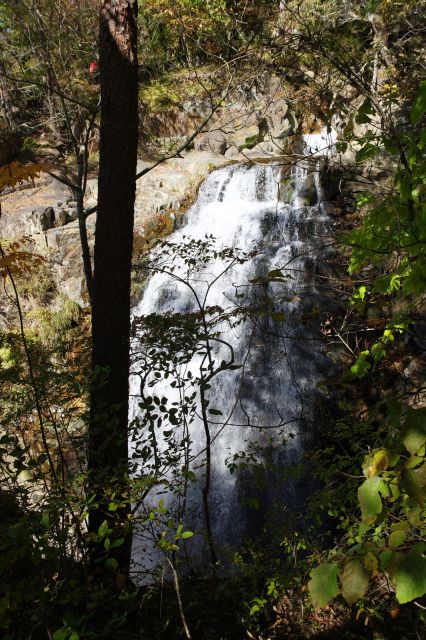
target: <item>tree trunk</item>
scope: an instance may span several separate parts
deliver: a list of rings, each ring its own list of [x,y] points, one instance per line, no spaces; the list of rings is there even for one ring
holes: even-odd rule
[[[9,129],[13,129],[16,125],[13,113],[13,106],[10,97],[9,86],[8,81],[6,77],[6,71],[2,60],[0,57],[0,108],[3,113],[6,122]]]
[[[96,495],[96,506],[89,514],[89,530],[94,533],[106,519],[110,528],[117,528],[117,533],[126,539],[126,543],[113,552],[121,573],[128,574],[131,538],[129,524],[130,506],[128,502],[114,511],[108,510],[108,503],[112,501],[105,490],[112,487],[119,502],[120,494],[125,495],[128,484],[128,449],[127,441],[130,313],[130,285],[138,130],[137,0],[100,0],[100,60],[101,106],[99,184],[97,218],[95,238],[93,295],[92,306],[92,355],[93,377],[91,388],[91,402],[88,458],[90,495]]]

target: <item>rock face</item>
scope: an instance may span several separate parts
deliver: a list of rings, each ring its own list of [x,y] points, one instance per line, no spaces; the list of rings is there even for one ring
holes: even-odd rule
[[[172,229],[176,218],[193,200],[200,184],[211,170],[232,161],[265,160],[276,158],[288,153],[293,136],[297,133],[299,125],[288,103],[279,78],[265,78],[261,87],[242,86],[230,96],[224,96],[223,105],[213,114],[204,130],[195,141],[194,150],[163,163],[137,181],[135,209],[135,245],[142,251],[152,239]],[[3,197],[3,215],[0,221],[0,234],[6,238],[29,236],[34,250],[48,259],[54,270],[59,291],[81,305],[85,305],[85,291],[76,207],[71,191],[57,180],[45,176],[32,187],[19,190]],[[178,144],[182,138],[192,134],[208,116],[212,103],[194,96],[185,101],[180,112],[172,117],[167,109],[157,113],[150,122],[157,130],[153,132],[165,148]],[[88,179],[86,194],[86,209],[97,204],[97,179]],[[87,221],[89,240],[93,247],[96,216],[92,214]],[[138,171],[151,165],[141,159],[138,164]]]
[[[42,176],[33,187],[18,190],[2,197],[2,216],[0,220],[0,235],[8,239],[28,237],[33,251],[45,257],[53,267],[58,291],[84,307],[86,302],[77,214],[71,192],[66,186],[49,176]],[[173,218],[179,210],[187,205],[196,194],[199,185],[211,170],[230,162],[224,156],[206,151],[194,151],[181,158],[174,158],[163,163],[137,181],[135,209],[135,234],[142,238],[149,232],[160,232],[164,225],[173,228]],[[86,208],[94,206],[97,201],[97,179],[89,179],[87,187]],[[90,244],[93,245],[96,215],[87,218],[87,226]],[[138,164],[138,172],[151,164],[140,160]]]
[[[244,160],[244,158],[273,158],[281,155],[287,151],[287,139],[299,132],[299,125],[296,116],[289,106],[284,89],[279,78],[271,77],[258,82],[256,86],[242,85],[228,95],[223,92],[223,105],[212,115],[204,129],[195,141],[194,146],[195,150],[208,152],[225,156],[231,159]],[[179,110],[175,107],[164,113],[145,114],[144,126],[158,141],[159,148],[166,149],[172,144],[180,144],[186,137],[191,135],[208,117],[211,112],[211,101],[195,96],[184,101]]]

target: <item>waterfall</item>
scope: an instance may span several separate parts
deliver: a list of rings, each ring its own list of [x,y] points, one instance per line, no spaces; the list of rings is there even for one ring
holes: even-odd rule
[[[322,202],[317,165],[303,161],[290,171],[279,165],[233,165],[212,172],[201,187],[196,202],[187,213],[183,225],[151,253],[150,262],[153,268],[139,305],[133,310],[131,397],[130,419],[137,421],[130,444],[135,476],[143,474],[147,484],[154,478],[162,483],[147,494],[138,507],[140,524],[134,537],[133,554],[136,575],[151,570],[162,557],[152,541],[157,538],[171,539],[180,521],[196,535],[180,543],[180,556],[192,569],[207,564],[211,557],[212,541],[219,561],[226,565],[232,552],[273,522],[272,513],[302,506],[307,487],[305,479],[291,478],[285,472],[299,459],[306,439],[312,430],[318,396],[317,383],[328,364],[318,342],[319,312],[324,294],[320,274],[323,269],[329,222]]]

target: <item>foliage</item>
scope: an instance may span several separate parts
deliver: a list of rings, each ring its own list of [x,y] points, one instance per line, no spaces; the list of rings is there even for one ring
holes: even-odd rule
[[[290,633],[297,617],[312,616],[300,635],[307,637],[320,619],[307,600],[306,582],[314,607],[324,607],[340,594],[336,607],[355,606],[359,618],[378,620],[393,596],[400,605],[420,600],[425,595],[425,410],[411,390],[399,397],[384,387],[393,358],[411,325],[410,315],[425,292],[425,85],[420,85],[424,2],[369,1],[349,4],[335,0],[286,3],[287,21],[277,20],[278,3],[181,0],[150,0],[140,4],[142,81],[141,97],[151,110],[182,102],[180,67],[198,68],[212,57],[223,62],[246,54],[254,67],[260,61],[295,84],[295,99],[314,103],[316,114],[330,124],[337,115],[347,122],[339,144],[342,154],[355,146],[358,171],[381,162],[394,178],[384,194],[376,190],[358,195],[359,226],[342,239],[352,279],[359,278],[348,308],[364,322],[369,309],[389,301],[391,310],[380,329],[362,333],[351,343],[355,357],[348,374],[335,384],[336,413],[324,413],[331,427],[322,437],[321,448],[307,456],[321,488],[312,499],[303,522],[293,522],[285,507],[274,505],[268,524],[279,540],[279,551],[260,535],[231,557],[235,578],[183,578],[183,606],[198,633],[223,635],[222,617],[239,618],[234,638],[245,626],[259,637]],[[201,417],[208,452],[210,431],[226,422],[219,408],[210,404],[210,381],[239,368],[227,335],[239,324],[266,316],[281,324],[286,318],[271,305],[242,305],[224,310],[200,300],[189,313],[152,314],[135,320],[134,331],[143,346],[133,353],[133,373],[142,387],[139,417],[131,426],[133,476],[124,492],[119,478],[110,478],[101,497],[107,515],[96,532],[87,533],[87,517],[97,500],[86,491],[86,440],[89,328],[77,306],[65,299],[60,311],[46,308],[53,285],[42,261],[22,244],[11,244],[0,258],[0,272],[5,281],[15,277],[20,293],[37,296],[43,307],[25,318],[25,331],[5,330],[0,335],[1,420],[6,427],[0,437],[1,507],[6,521],[0,533],[4,579],[0,592],[0,622],[9,640],[51,636],[53,640],[118,636],[128,623],[150,638],[181,631],[169,629],[181,613],[175,595],[163,580],[149,588],[133,589],[118,570],[116,555],[124,543],[119,509],[132,504],[131,520],[143,540],[169,562],[172,571],[186,572],[186,556],[200,541],[186,525],[186,498],[195,488],[205,492],[204,509],[208,508],[207,455],[197,461],[193,456],[190,426]],[[95,79],[88,75],[96,51],[94,2],[3,2],[0,11],[1,36],[13,73],[28,82],[11,84],[23,110],[53,118],[65,138],[70,133],[60,92],[66,88],[72,122],[77,122],[97,100]],[[213,257],[223,259],[224,274],[234,263],[252,258],[233,250],[216,250],[213,238],[176,245],[166,242],[158,249],[162,260],[148,266],[184,286],[191,298],[191,276]],[[230,474],[249,468],[254,484],[265,480],[265,468],[254,451],[233,454],[226,462]],[[36,175],[43,167],[14,164],[0,170],[0,186],[13,186]],[[261,289],[286,277],[279,269],[250,284]],[[86,559],[95,546],[99,551],[97,566],[90,566]],[[261,506],[257,497],[246,497],[247,506],[255,510]],[[220,340],[225,341],[228,358],[218,357]],[[172,493],[176,508],[160,497],[164,491]],[[383,397],[370,402],[369,393],[376,387]],[[206,537],[214,554],[214,541],[206,526]],[[355,99],[348,98],[347,85],[355,89]],[[185,274],[182,278],[176,265],[184,263]],[[270,624],[275,610],[282,621]],[[26,589],[22,589],[22,573],[27,574]],[[166,380],[172,392],[163,393]]]
[[[40,119],[40,107],[49,119],[51,130],[65,134],[67,127],[66,118],[74,121],[82,113],[80,105],[87,105],[97,100],[96,96],[90,88],[89,62],[96,57],[96,32],[97,22],[96,3],[91,0],[81,0],[77,2],[41,0],[35,4],[22,0],[5,0],[0,6],[0,21],[2,48],[6,55],[8,63],[7,69],[15,101],[17,101],[23,114],[29,114],[31,120],[38,108]],[[71,100],[63,103],[60,95],[65,95]]]
[[[426,470],[425,445],[426,441],[425,410],[393,399],[380,402],[371,412],[371,421],[380,415],[380,427],[362,463],[365,480],[359,485],[357,494],[361,517],[360,523],[350,519],[345,523],[346,539],[344,544],[327,555],[335,561],[333,565],[340,574],[341,593],[350,606],[365,597],[370,581],[377,582],[381,574],[390,577],[399,604],[403,604],[422,597],[426,592],[425,526]],[[386,356],[385,346],[394,344],[395,334],[405,331],[409,325],[410,296],[425,292],[425,257],[423,248],[426,230],[424,219],[426,172],[424,157],[425,132],[421,130],[406,131],[392,142],[384,133],[381,142],[388,152],[397,153],[400,161],[395,176],[395,190],[389,197],[368,197],[369,208],[360,226],[347,235],[347,242],[352,247],[349,268],[350,274],[359,271],[366,265],[375,267],[377,275],[369,278],[369,284],[358,288],[353,301],[362,301],[376,293],[400,299],[399,308],[404,310],[403,319],[391,320],[380,338],[359,355],[350,372],[362,379]],[[317,597],[316,581],[309,585],[315,606],[325,606],[339,592],[333,576],[325,570],[330,564],[320,564],[315,575],[321,571],[324,599]],[[423,83],[411,111],[411,122],[414,127],[419,126],[426,109],[424,98],[426,87]],[[366,136],[360,141],[359,162],[381,151],[376,137],[374,144]],[[365,105],[358,112],[365,116]]]
[[[11,163],[0,167],[0,190],[3,190],[6,186],[11,188],[26,181],[32,180],[36,177],[38,177],[40,173],[49,169],[48,165],[44,164],[33,164],[24,165],[19,162],[13,162]]]
[[[363,472],[366,479],[358,486],[358,501],[361,514],[361,521],[345,525],[347,540],[353,543],[334,550],[332,557],[341,564],[340,580],[342,587],[342,594],[350,605],[364,597],[369,580],[376,581],[380,571],[387,572],[395,586],[397,600],[402,604],[426,594],[426,585],[423,577],[425,545],[423,541],[426,531],[424,526],[426,487],[424,475],[426,469],[425,458],[426,431],[424,427],[425,410],[412,408],[395,401],[389,401],[380,407],[389,416],[378,435],[378,441],[382,446],[373,448],[363,461]],[[325,595],[321,602],[317,599],[312,584],[310,588],[316,606],[325,606],[337,593],[329,596]],[[415,564],[417,568],[409,579],[410,570]],[[331,580],[327,577],[326,584]]]
[[[169,70],[174,66],[187,66],[191,68],[212,58],[228,57],[234,53],[267,25],[267,19],[276,12],[277,7],[266,0],[253,0],[246,2],[223,0],[176,0],[151,0],[141,3],[139,12],[141,57],[149,74],[155,76],[160,72]]]

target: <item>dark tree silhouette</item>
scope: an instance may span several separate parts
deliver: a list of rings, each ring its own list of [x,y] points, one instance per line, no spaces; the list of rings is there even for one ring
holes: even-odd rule
[[[104,489],[113,486],[118,495],[126,491],[128,471],[127,429],[128,411],[129,343],[130,321],[130,284],[138,130],[137,0],[100,0],[100,63],[101,109],[99,183],[98,208],[95,238],[93,298],[92,303],[92,356],[93,376],[91,391],[88,462],[89,466],[89,492],[97,497],[89,516],[89,530],[95,533],[105,520],[113,527],[126,522],[129,507],[128,503],[112,512],[107,510],[109,499]],[[121,573],[128,573],[130,552],[130,529],[122,526],[127,542],[115,552]]]

